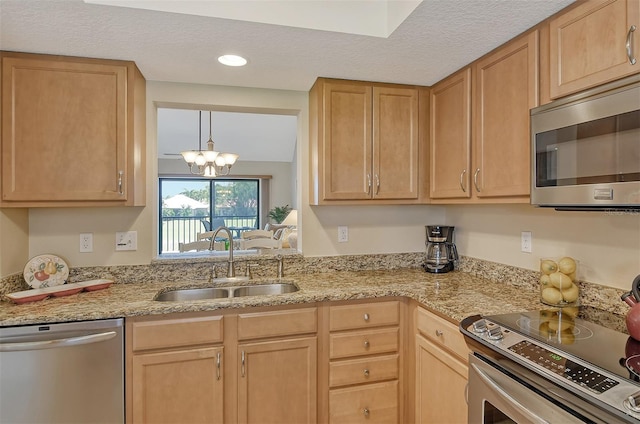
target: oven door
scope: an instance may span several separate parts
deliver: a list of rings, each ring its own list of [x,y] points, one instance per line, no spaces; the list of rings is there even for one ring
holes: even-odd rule
[[[478,353],[471,353],[469,359],[468,422],[471,424],[544,423],[605,423],[622,422],[603,411],[597,409],[538,376],[523,376],[518,369],[518,375],[505,369]],[[539,381],[533,383],[532,378]]]

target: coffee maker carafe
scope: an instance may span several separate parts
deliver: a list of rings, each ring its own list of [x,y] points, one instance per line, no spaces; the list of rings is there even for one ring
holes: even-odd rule
[[[454,226],[430,225],[426,227],[426,261],[423,268],[428,272],[433,273],[445,273],[454,270],[454,262],[458,260],[458,255],[456,247],[453,241]]]

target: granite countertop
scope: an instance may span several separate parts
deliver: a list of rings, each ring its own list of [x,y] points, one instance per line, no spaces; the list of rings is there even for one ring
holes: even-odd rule
[[[255,296],[226,299],[173,302],[160,302],[152,300],[159,292],[186,287],[212,287],[211,283],[196,280],[163,282],[144,282],[114,284],[106,289],[17,305],[6,301],[0,302],[0,326],[22,325],[173,313],[178,312],[211,311],[221,309],[311,303],[316,302],[375,298],[393,296],[403,296],[416,300],[427,308],[455,322],[474,314],[484,315],[540,309],[542,305],[537,291],[512,285],[507,282],[498,282],[459,271],[442,274],[429,274],[420,269],[401,269],[389,271],[340,271],[324,273],[300,274],[284,277],[281,282],[294,282],[300,290],[294,293],[268,296]],[[260,278],[253,281],[237,283],[232,285],[256,284],[275,281],[275,279]]]

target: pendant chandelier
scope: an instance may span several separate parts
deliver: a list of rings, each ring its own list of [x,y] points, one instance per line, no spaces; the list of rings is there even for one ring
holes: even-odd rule
[[[200,175],[207,177],[212,177],[228,175],[233,164],[237,161],[238,155],[231,153],[222,153],[214,151],[214,143],[212,139],[212,112],[209,110],[209,137],[206,150],[202,150],[201,119],[202,111],[199,111],[199,150],[192,150],[180,152],[189,167],[191,174]]]

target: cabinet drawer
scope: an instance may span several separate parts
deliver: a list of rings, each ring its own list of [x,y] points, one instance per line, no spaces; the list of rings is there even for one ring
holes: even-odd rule
[[[346,357],[393,352],[398,351],[399,328],[393,328],[377,329],[334,334],[330,334],[330,359]]]
[[[397,379],[399,374],[398,367],[398,354],[393,355],[377,356],[357,359],[346,360],[330,363],[330,387],[334,387],[348,385]]]
[[[334,331],[363,328],[390,325],[395,325],[399,323],[399,301],[390,301],[388,302],[372,303],[357,305],[333,306],[330,309],[330,331]]]
[[[337,389],[330,390],[329,398],[330,408],[330,423],[334,424],[343,423],[395,423],[399,421],[398,412],[398,381],[390,381],[392,382],[379,383],[349,388]]]
[[[242,340],[276,336],[317,333],[317,317],[316,308],[304,308],[306,309],[240,314],[238,316],[238,339]]]
[[[466,363],[469,350],[464,340],[464,336],[460,332],[457,326],[439,317],[420,308],[416,308],[416,320],[417,330],[430,340],[439,345],[444,347],[464,360],[465,364]]]
[[[132,339],[133,341],[133,351],[147,350],[161,348],[169,348],[196,345],[219,343],[223,342],[223,316],[211,316],[209,317],[187,318],[163,320],[144,322],[134,322]]]

